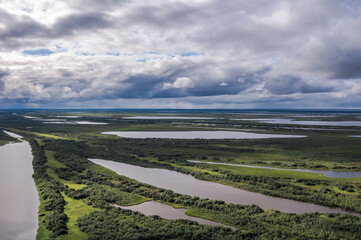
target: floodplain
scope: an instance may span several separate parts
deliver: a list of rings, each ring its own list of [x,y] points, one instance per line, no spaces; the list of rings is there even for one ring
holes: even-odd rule
[[[281,111],[181,110],[177,111],[137,110],[34,110],[22,111],[10,110],[0,112],[0,144],[18,141],[8,136],[3,130],[19,134],[30,144],[33,157],[33,177],[39,193],[39,204],[37,239],[100,239],[104,237],[111,239],[271,239],[279,238],[309,239],[359,239],[361,235],[361,177],[323,176],[322,171],[350,173],[361,172],[361,138],[353,137],[361,134],[361,127],[355,124],[345,126],[332,124],[336,122],[358,122],[361,113],[340,111],[303,111],[297,110]],[[181,174],[208,184],[216,184],[215,194],[222,195],[222,188],[228,188],[286,202],[281,206],[286,207],[287,200],[297,205],[300,210],[294,211],[279,208],[275,205],[266,207],[258,201],[242,201],[242,196],[238,196],[235,202],[204,195],[197,195],[142,180],[97,164],[88,159],[102,159],[133,167],[168,171],[174,175]],[[213,226],[183,219],[172,220],[154,215],[145,215],[140,212],[112,207],[111,203],[120,206],[133,206],[152,201],[183,209],[188,216],[205,219],[227,226]],[[234,134],[243,133],[278,136],[303,136],[299,137],[252,138],[242,139],[220,137],[219,132]],[[219,137],[209,139],[196,137],[180,138],[166,136],[170,132],[183,135],[192,132],[206,132]],[[297,125],[287,122],[278,123],[248,120],[248,119],[291,119],[309,123]],[[105,132],[136,132],[141,138],[103,134]],[[150,132],[161,133],[163,137],[153,137]],[[162,177],[156,173],[150,173],[154,179]],[[308,124],[313,121],[325,123],[316,125]],[[62,124],[65,122],[76,122],[80,124]],[[210,193],[212,187],[207,185]]]

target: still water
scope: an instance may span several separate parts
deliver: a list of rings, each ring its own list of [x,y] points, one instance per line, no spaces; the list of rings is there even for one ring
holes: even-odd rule
[[[210,164],[221,165],[238,166],[242,167],[259,168],[265,169],[282,170],[287,170],[303,172],[319,173],[324,175],[325,177],[336,178],[357,178],[361,177],[361,172],[357,171],[353,172],[349,171],[339,171],[319,170],[299,169],[287,169],[271,167],[261,166],[248,165],[238,164],[225,163],[209,162],[205,161],[187,160],[188,162],[199,163]]]
[[[98,159],[88,159],[91,161],[102,166],[110,169],[121,175],[134,179],[141,182],[150,184],[160,188],[169,189],[177,193],[204,198],[222,200],[227,203],[242,204],[254,204],[259,206],[264,209],[274,209],[285,212],[294,213],[318,212],[325,213],[329,212],[338,213],[349,213],[339,208],[333,208],[307,203],[300,202],[293,200],[278,198],[239,189],[217,183],[199,180],[190,175],[183,174],[178,172],[164,169],[150,168],[146,168],[123,163]],[[359,214],[352,214],[357,216],[361,217]]]
[[[198,222],[198,223],[203,225],[220,226],[229,227],[235,230],[236,230],[236,228],[225,225],[221,223],[216,222],[200,218],[189,216],[185,214],[186,210],[187,209],[177,209],[167,204],[162,203],[154,201],[149,201],[137,205],[129,206],[120,206],[116,204],[111,204],[112,206],[139,212],[143,214],[148,216],[151,215],[157,215],[163,218],[174,220],[179,219],[184,219],[193,221]]]
[[[30,145],[25,141],[17,143],[10,143],[0,147],[0,190],[1,194],[0,203],[0,240],[24,240],[35,239],[37,230],[38,220],[37,212],[38,210],[39,202],[37,190],[32,176],[33,172],[32,163],[32,157]],[[22,136],[7,132],[11,136],[19,139]]]
[[[124,119],[131,119],[148,120],[178,120],[176,119],[183,120],[206,120],[213,119],[215,118],[205,117],[193,117],[175,116],[134,116],[130,117],[121,117]]]
[[[265,123],[276,124],[286,124],[305,125],[309,125],[328,126],[361,126],[361,121],[315,121],[297,121],[292,119],[274,118],[275,119],[269,118],[261,118],[259,119],[233,119],[231,120],[249,121],[253,121]]]
[[[101,132],[104,134],[116,135],[120,137],[133,138],[155,138],[178,139],[253,139],[276,138],[298,138],[307,137],[304,135],[292,135],[270,134],[265,134],[245,132],[233,131],[157,131],[159,132],[146,131],[142,132],[138,131],[127,131],[125,132]]]

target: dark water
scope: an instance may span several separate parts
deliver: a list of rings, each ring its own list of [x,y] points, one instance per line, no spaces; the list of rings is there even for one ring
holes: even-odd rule
[[[209,162],[204,161],[188,160],[189,162],[200,163],[211,164],[224,165],[237,166],[255,168],[269,169],[278,170],[287,170],[303,172],[307,172],[323,174],[325,177],[336,178],[357,178],[361,177],[361,172],[339,171],[319,170],[299,169],[287,169],[271,167],[261,166],[248,165],[238,164],[225,163]]]
[[[118,207],[124,209],[132,210],[133,211],[137,211],[145,215],[157,215],[163,218],[174,220],[179,219],[184,219],[193,221],[198,222],[198,223],[203,225],[220,226],[229,227],[235,230],[236,228],[232,227],[216,222],[200,218],[189,216],[185,214],[186,210],[184,209],[177,209],[167,204],[161,203],[154,201],[149,201],[137,205],[129,206],[120,206],[116,204],[112,204],[112,206]]]
[[[252,139],[275,138],[301,138],[307,136],[301,135],[290,135],[270,134],[266,134],[232,131],[165,131],[155,132],[147,131],[143,132],[133,131],[129,131],[125,132],[102,132],[105,134],[116,135],[120,137],[133,138],[156,138],[179,139]]]
[[[325,213],[329,212],[336,213],[349,213],[339,208],[333,208],[307,203],[300,202],[293,200],[278,198],[265,195],[258,193],[251,192],[235,188],[221,184],[199,180],[190,175],[164,169],[150,168],[146,168],[123,163],[98,159],[89,159],[93,162],[110,169],[121,175],[137,180],[141,182],[150,184],[160,188],[169,189],[177,193],[204,198],[222,200],[227,203],[242,204],[254,204],[259,206],[264,209],[274,209],[285,212],[294,213],[318,212]],[[361,217],[359,214],[352,214],[360,217]]]
[[[0,240],[24,240],[35,239],[38,222],[37,212],[38,212],[39,201],[36,187],[32,177],[33,172],[32,163],[32,157],[30,145],[25,141],[21,141],[23,142],[7,144],[0,147],[0,190],[1,194],[0,203]],[[10,135],[16,137],[20,137],[19,135],[8,133]]]

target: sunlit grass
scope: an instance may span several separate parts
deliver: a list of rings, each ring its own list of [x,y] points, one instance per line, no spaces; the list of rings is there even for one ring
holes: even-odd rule
[[[67,203],[66,207],[65,205],[64,213],[68,216],[69,220],[67,224],[68,230],[68,234],[59,236],[57,239],[62,240],[78,240],[87,239],[87,234],[83,232],[81,232],[76,223],[77,223],[77,219],[96,210],[96,209],[88,205],[80,200],[76,200],[69,197],[62,193],[62,194],[64,198]]]

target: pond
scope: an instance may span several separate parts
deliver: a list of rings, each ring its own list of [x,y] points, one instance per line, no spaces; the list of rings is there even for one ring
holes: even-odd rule
[[[229,227],[233,229],[234,230],[236,230],[236,228],[229,226],[216,222],[200,218],[189,216],[185,214],[186,210],[182,208],[180,209],[173,208],[173,207],[167,204],[162,203],[154,201],[148,201],[137,205],[129,206],[120,206],[116,204],[111,204],[112,206],[139,212],[143,214],[148,216],[151,215],[157,215],[163,218],[174,220],[179,219],[184,219],[194,221],[199,223],[200,224],[205,225],[218,226]]]
[[[301,169],[288,169],[271,167],[261,166],[248,165],[240,164],[222,163],[212,162],[202,161],[190,160],[186,160],[189,162],[197,163],[212,164],[221,165],[238,166],[242,167],[259,168],[265,169],[284,170],[294,171],[305,172],[318,173],[322,174],[326,177],[335,178],[357,178],[361,177],[361,172],[357,171],[354,172],[350,171],[337,171],[321,170]]]
[[[5,240],[22,240],[35,239],[37,230],[38,220],[37,214],[38,210],[39,202],[37,190],[32,176],[33,172],[32,163],[32,157],[30,145],[25,141],[15,143],[10,143],[0,147],[0,190],[1,194],[0,203],[0,239]],[[19,139],[22,136],[7,132],[11,136]]]
[[[249,121],[253,121],[265,123],[276,124],[286,124],[305,125],[310,125],[329,126],[361,126],[361,121],[297,121],[292,119],[274,118],[261,118],[257,119],[233,119],[231,120]]]
[[[131,138],[155,138],[178,139],[254,139],[277,138],[300,138],[307,137],[304,135],[292,135],[270,134],[252,133],[248,132],[230,131],[156,131],[158,132],[152,131],[126,131],[124,132],[101,132],[104,134],[116,135],[120,137]]]
[[[177,193],[200,197],[225,201],[226,203],[243,204],[254,204],[259,206],[264,209],[274,209],[285,212],[294,213],[318,212],[325,213],[329,212],[336,213],[349,213],[339,208],[333,208],[286,199],[273,197],[265,195],[259,193],[251,192],[235,188],[225,185],[217,183],[199,180],[190,175],[183,174],[178,172],[164,169],[150,168],[146,168],[123,163],[98,159],[88,159],[91,161],[102,166],[110,169],[121,175],[134,179],[141,182],[150,184],[157,187],[171,190]],[[352,214],[360,217],[360,214]]]

